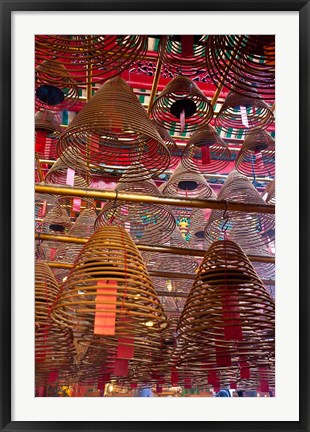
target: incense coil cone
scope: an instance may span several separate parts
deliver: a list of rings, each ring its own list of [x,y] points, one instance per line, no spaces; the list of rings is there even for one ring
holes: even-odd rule
[[[170,81],[155,100],[151,110],[152,118],[161,126],[168,130],[173,126],[176,132],[181,132],[180,116],[183,110],[185,114],[185,125],[184,132],[192,132],[204,126],[210,122],[213,116],[213,109],[209,101],[200,90],[195,83],[185,76],[177,76]]]
[[[50,309],[57,295],[59,290],[59,286],[51,270],[47,264],[43,262],[35,262],[35,308],[36,324],[41,325],[46,323],[49,316]]]

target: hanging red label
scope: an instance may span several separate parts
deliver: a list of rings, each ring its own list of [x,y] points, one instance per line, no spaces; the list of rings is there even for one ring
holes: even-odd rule
[[[115,335],[116,309],[117,285],[117,281],[111,280],[100,280],[97,282],[97,286],[102,286],[102,288],[97,288],[96,305],[96,309],[94,323],[94,334],[101,335]]]

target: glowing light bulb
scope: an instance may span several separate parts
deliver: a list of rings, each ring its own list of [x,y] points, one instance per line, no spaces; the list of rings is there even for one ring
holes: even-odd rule
[[[149,321],[145,322],[145,325],[148,327],[152,327],[154,324],[154,322],[152,321]]]

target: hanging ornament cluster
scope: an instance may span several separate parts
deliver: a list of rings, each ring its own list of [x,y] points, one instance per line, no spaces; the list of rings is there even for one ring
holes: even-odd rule
[[[201,91],[195,83],[185,76],[175,76],[166,86],[155,100],[151,110],[152,117],[158,124],[168,130],[172,129],[176,132],[180,133],[187,132],[192,132],[202,127],[211,121],[213,114],[213,109],[208,99]]]
[[[209,35],[206,47],[206,64],[209,75],[217,87],[222,83],[229,89],[233,88],[235,92],[242,94],[246,93],[252,98],[257,98],[259,94],[263,99],[273,101],[275,96],[275,35]]]
[[[102,173],[112,172],[121,173],[126,172],[134,162],[138,162],[147,170],[149,178],[163,172],[170,165],[170,154],[159,134],[152,124],[139,100],[132,90],[122,78],[116,77],[106,82],[95,94],[76,116],[58,141],[58,151],[62,159],[68,166],[73,168],[78,163],[82,165],[92,165],[92,169]],[[137,172],[136,177],[141,179],[141,173]]]

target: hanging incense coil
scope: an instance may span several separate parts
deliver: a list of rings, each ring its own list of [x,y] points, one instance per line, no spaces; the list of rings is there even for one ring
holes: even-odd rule
[[[57,157],[56,144],[58,139],[62,132],[60,124],[60,120],[56,114],[50,111],[38,111],[35,115],[35,131],[36,135],[35,140],[35,150],[40,159],[56,159]]]
[[[61,62],[54,60],[46,60],[37,65],[35,71],[35,85],[36,93],[35,104],[37,110],[44,110],[61,111],[69,108],[76,104],[79,97],[78,88],[74,80],[66,68]]]
[[[178,165],[180,157],[180,151],[177,146],[177,145],[170,135],[168,131],[162,127],[157,124],[153,119],[152,123],[158,132],[166,146],[166,147],[169,151],[171,157],[170,162],[170,164],[168,168],[173,169]]]
[[[116,202],[107,202],[104,206],[95,223],[95,229],[104,226],[113,224],[124,227],[130,234],[136,243],[158,242],[162,243],[168,239],[175,227],[175,221],[174,217],[167,208],[161,205],[144,203]],[[117,185],[115,190],[118,192],[135,193],[140,193],[157,196],[161,195],[156,185],[152,180],[136,181],[131,181],[132,176],[135,172],[135,168],[139,165],[135,164],[128,172],[128,175],[124,174]],[[144,173],[141,167],[140,173]]]
[[[158,124],[168,130],[173,127],[175,131],[180,133],[185,132],[192,132],[204,126],[210,122],[213,116],[213,108],[208,100],[194,82],[184,76],[177,76],[170,81],[155,100],[151,110],[152,117]]]
[[[274,116],[272,111],[264,101],[264,100],[258,97],[254,99],[247,93],[240,95],[230,90],[220,110],[215,119],[215,127],[226,133],[238,134],[242,133],[245,135],[257,133],[263,129],[267,129],[274,121]]]
[[[206,63],[209,76],[217,87],[223,83],[226,88],[232,89],[236,92],[241,94],[248,93],[249,97],[253,98],[257,98],[258,94],[264,99],[273,101],[275,96],[275,39],[274,35],[212,35],[208,37],[206,48]]]
[[[43,232],[47,232],[62,233],[66,232],[70,227],[71,229],[72,224],[68,215],[68,214],[59,204],[55,203],[42,222],[41,231]]]
[[[211,188],[205,179],[198,171],[194,172],[188,171],[180,162],[178,166],[172,175],[165,185],[163,189],[163,195],[169,196],[173,196],[197,198],[210,198],[213,192]]]
[[[208,245],[217,240],[224,238],[224,233],[227,238],[238,242],[242,247],[248,251],[252,248],[258,248],[274,241],[275,235],[275,220],[274,215],[270,214],[250,213],[233,211],[212,210],[205,230],[205,239]],[[247,177],[243,176],[236,171],[232,171],[227,178],[218,196],[218,200],[243,202],[245,203],[264,204],[264,200]]]
[[[275,180],[273,180],[267,185],[263,193],[262,192],[262,196],[266,203],[269,204],[275,205]]]
[[[214,173],[219,172],[227,166],[231,160],[231,153],[228,147],[212,126],[208,125],[203,129],[196,131],[190,138],[182,154],[182,164],[190,171],[197,171],[197,169],[202,173]]]
[[[111,172],[122,173],[127,171],[134,162],[139,162],[141,166],[145,167],[150,178],[163,172],[170,165],[170,154],[159,134],[152,124],[138,98],[122,78],[116,77],[106,82],[95,94],[73,120],[58,141],[58,150],[63,161],[69,166],[73,167],[77,163],[84,165],[92,164],[92,169],[101,172]],[[138,171],[135,176],[140,180],[141,176]]]
[[[57,371],[57,373],[64,372],[70,374],[74,364],[74,357],[76,353],[73,342],[73,335],[71,330],[66,328],[60,328],[54,325],[49,322],[37,329],[35,333],[35,372],[36,386],[47,382],[51,371]]]
[[[250,135],[245,139],[235,162],[236,169],[242,174],[250,176],[275,176],[275,141],[266,131],[262,130],[255,134]]]
[[[58,59],[70,72],[74,78],[74,80],[80,84],[90,84],[96,82],[101,82],[120,74],[125,70],[129,68],[134,61],[142,59],[146,53],[148,45],[148,40],[147,36],[135,35],[81,35],[74,36],[62,35],[36,35],[35,40],[36,62],[39,63],[47,59]],[[57,72],[54,66],[53,73]]]
[[[115,336],[128,332],[132,335],[142,336],[149,333],[148,327],[145,323],[151,321],[153,334],[159,332],[161,328],[166,326],[166,319],[141,257],[131,238],[123,228],[111,226],[98,229],[85,245],[77,258],[67,279],[62,286],[57,300],[54,304],[51,316],[54,321],[60,325],[72,328],[76,331],[87,331],[89,335],[99,331],[94,323],[99,317],[98,313],[103,313],[113,306],[115,313]],[[100,291],[109,291],[108,295],[100,294]],[[109,287],[108,281],[113,281],[113,288]],[[130,318],[130,322],[122,321],[122,318]],[[99,284],[103,288],[98,288]]]
[[[161,56],[163,64],[167,65],[173,73],[187,76],[191,76],[205,72],[205,53],[207,36],[203,35],[173,35],[169,36],[163,36],[160,41],[159,54]]]
[[[237,244],[229,240],[214,242],[208,250],[199,269],[191,291],[188,297],[177,327],[179,337],[185,341],[182,351],[183,362],[193,364],[198,361],[199,368],[209,367],[213,364],[225,368],[235,364],[236,360],[240,362],[244,358],[250,364],[261,359],[266,359],[274,351],[275,313],[274,301],[267,292],[247,257]]]
[[[36,324],[45,325],[49,316],[49,312],[52,305],[59,291],[59,287],[57,282],[52,272],[47,264],[43,262],[35,262],[35,308]]]
[[[64,185],[68,184],[69,180],[68,175],[68,169],[75,172],[72,173],[73,186],[80,188],[86,188],[90,186],[91,180],[91,175],[90,170],[82,160],[76,159],[75,162],[72,162],[70,168],[66,163],[67,157],[73,155],[71,152],[71,148],[69,148],[61,157],[56,160],[47,173],[45,177],[45,182],[49,184],[57,184]]]
[[[209,215],[210,214],[206,215],[206,211],[202,209],[195,209],[192,213],[190,218],[189,237],[190,235],[189,243],[189,247],[192,248],[204,249],[204,232],[207,222]]]

